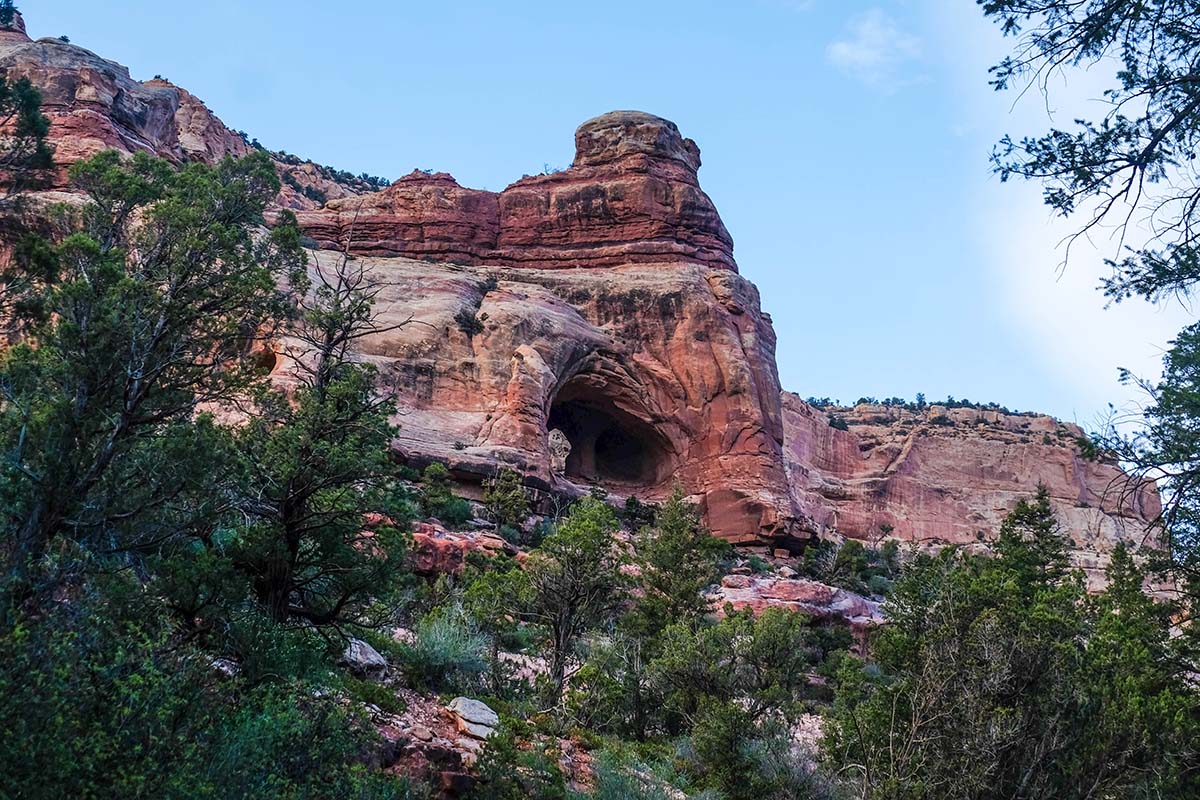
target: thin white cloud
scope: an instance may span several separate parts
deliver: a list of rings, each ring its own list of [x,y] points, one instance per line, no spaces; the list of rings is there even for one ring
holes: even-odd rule
[[[919,38],[902,30],[891,16],[879,8],[873,8],[852,19],[848,25],[846,38],[832,42],[826,49],[826,56],[831,64],[870,86],[878,88],[892,88],[906,82],[901,75],[902,68],[908,63],[921,58],[922,43]]]

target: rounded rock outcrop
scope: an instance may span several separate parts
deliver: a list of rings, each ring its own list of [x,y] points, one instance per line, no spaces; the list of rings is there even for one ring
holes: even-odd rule
[[[701,165],[699,148],[694,141],[683,137],[674,122],[648,113],[637,111],[612,111],[593,118],[580,125],[575,132],[576,152],[574,167],[593,166],[611,163],[627,156],[638,155],[675,160],[695,172]]]

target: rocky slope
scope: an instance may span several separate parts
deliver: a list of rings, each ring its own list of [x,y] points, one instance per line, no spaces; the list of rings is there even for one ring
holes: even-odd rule
[[[359,258],[382,287],[378,308],[385,331],[363,341],[362,356],[378,364],[397,405],[397,456],[419,465],[432,459],[447,460],[460,478],[475,482],[504,465],[517,467],[534,487],[572,495],[597,482],[618,497],[660,498],[678,479],[702,506],[712,530],[734,541],[798,548],[812,535],[839,536],[874,541],[884,535],[926,544],[985,542],[1017,499],[1045,483],[1077,545],[1079,562],[1097,576],[1114,541],[1140,538],[1159,507],[1153,492],[1126,493],[1118,467],[1082,460],[1073,441],[1080,431],[1047,418],[962,409],[917,411],[867,406],[840,411],[850,430],[832,428],[828,413],[780,391],[775,361],[775,335],[753,284],[738,274],[730,235],[699,183],[700,149],[669,121],[640,112],[612,112],[586,122],[576,131],[576,156],[569,170],[521,179],[498,194],[461,187],[447,174],[412,173],[382,191],[309,162],[274,153],[285,186],[276,207],[295,209],[313,245],[314,269],[330,266],[343,250]],[[104,148],[148,152],[178,163],[242,155],[252,147],[187,91],[160,79],[138,82],[124,67],[57,39],[30,40],[21,22],[0,34],[0,74],[28,77],[43,91],[59,168],[52,188],[66,189],[65,167]],[[548,434],[557,428],[573,446],[562,470],[553,470]]]

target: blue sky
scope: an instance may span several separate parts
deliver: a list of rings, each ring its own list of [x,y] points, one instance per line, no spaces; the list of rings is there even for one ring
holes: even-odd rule
[[[1163,346],[1187,314],[1134,304],[1107,311],[1094,287],[1112,241],[1078,248],[1064,272],[1056,244],[1070,228],[1050,220],[1036,187],[1000,183],[987,164],[992,143],[1005,132],[1036,132],[1048,123],[1048,108],[1062,124],[1076,111],[1095,114],[1103,75],[1081,75],[1045,102],[1037,95],[994,94],[985,71],[1006,46],[970,0],[743,0],[739,2],[400,2],[116,2],[64,2],[21,3],[31,36],[62,36],[128,66],[137,79],[161,74],[199,96],[230,126],[279,148],[343,169],[395,178],[418,167],[449,171],[464,185],[498,190],[525,174],[570,164],[576,125],[611,109],[639,109],[673,119],[702,149],[701,181],[731,231],[741,272],[757,284],[779,335],[778,363],[785,389],[851,401],[863,395],[943,398],[948,394],[1050,413],[1090,425],[1110,401],[1121,407],[1138,396],[1116,382],[1117,365],[1153,375]]]

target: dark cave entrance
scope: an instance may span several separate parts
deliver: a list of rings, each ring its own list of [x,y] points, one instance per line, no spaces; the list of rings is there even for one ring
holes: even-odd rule
[[[566,478],[582,483],[597,483],[603,485],[654,486],[669,478],[674,473],[674,459],[668,441],[652,424],[623,407],[604,382],[581,376],[570,381],[561,389],[550,409],[548,429],[561,429],[572,445],[566,464]]]

